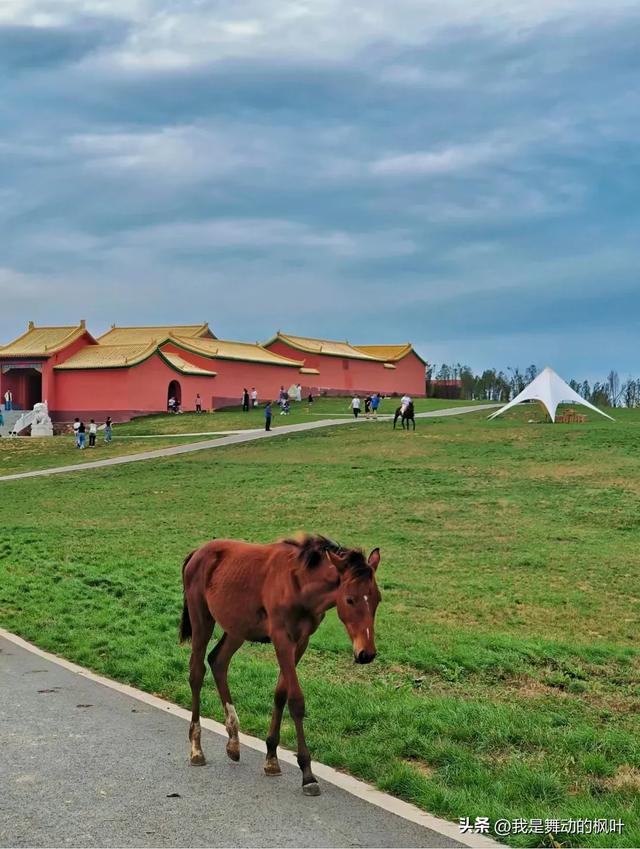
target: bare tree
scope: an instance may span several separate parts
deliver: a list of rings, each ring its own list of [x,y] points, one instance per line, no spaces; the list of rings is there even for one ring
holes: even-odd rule
[[[606,385],[606,389],[610,406],[616,408],[619,397],[620,391],[620,385],[618,373],[612,369],[607,377]]]

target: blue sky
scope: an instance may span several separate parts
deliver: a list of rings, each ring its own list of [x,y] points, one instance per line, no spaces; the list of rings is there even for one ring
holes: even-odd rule
[[[474,368],[551,364],[564,376],[594,379],[615,366],[622,376],[638,374],[640,186],[640,8],[634,0],[439,0],[236,0],[15,0],[0,7],[0,343],[17,336],[29,319],[54,324],[86,318],[92,330],[128,323],[209,322],[218,336],[262,341],[278,329],[368,343],[412,341],[427,360],[469,363]]]

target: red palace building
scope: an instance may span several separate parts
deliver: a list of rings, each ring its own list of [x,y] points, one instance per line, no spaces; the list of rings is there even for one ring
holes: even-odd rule
[[[384,346],[352,346],[348,343],[279,334],[263,345],[217,339],[207,324],[184,326],[114,327],[99,337],[93,337],[82,320],[77,326],[37,327],[30,321],[26,332],[0,349],[0,400],[10,388],[16,409],[31,409],[36,402],[47,401],[52,419],[65,422],[77,416],[126,420],[134,416],[166,411],[168,399],[173,395],[184,410],[194,409],[196,393],[201,395],[203,410],[239,404],[243,389],[256,387],[260,401],[277,398],[281,387],[301,383],[303,393],[338,395],[379,391],[384,394],[425,395],[425,363],[409,344]]]

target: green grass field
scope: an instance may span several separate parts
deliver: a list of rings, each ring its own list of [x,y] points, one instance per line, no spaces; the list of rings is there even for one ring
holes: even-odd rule
[[[0,439],[0,476],[23,472],[76,464],[132,454],[199,441],[199,439],[190,437],[149,439],[135,438],[124,440],[115,439],[110,445],[105,445],[102,434],[98,434],[96,449],[86,448],[82,450],[77,450],[73,435],[64,435],[47,438],[35,438],[25,437]]]
[[[517,835],[508,839],[512,845],[640,846],[640,657],[637,646],[640,605],[640,413],[616,410],[616,424],[590,416],[587,425],[529,425],[530,407],[490,423],[483,414],[419,421],[416,433],[393,432],[389,423],[323,430],[238,447],[48,479],[3,483],[0,547],[0,624],[41,646],[118,679],[189,706],[188,648],[176,645],[176,629],[181,607],[180,567],[186,552],[215,535],[267,541],[300,529],[330,534],[345,544],[382,547],[379,580],[383,596],[377,619],[378,659],[368,668],[353,665],[348,637],[332,612],[322,624],[299,668],[307,700],[307,737],[314,758],[347,770],[446,818],[620,818],[626,823],[622,836]],[[243,730],[265,737],[277,670],[270,646],[244,646],[233,662],[230,679]],[[221,718],[217,697],[208,678],[203,713]],[[285,721],[283,744],[294,747],[293,727]]]
[[[189,412],[177,415],[169,414],[138,417],[130,422],[115,427],[114,433],[127,435],[185,433],[190,432],[260,428],[264,427],[264,404],[258,408],[245,413],[240,407],[224,409],[213,413],[198,414]],[[273,406],[272,428],[275,429],[279,426],[317,420],[318,418],[350,415],[350,398],[317,398],[310,407],[305,401],[291,404],[291,413],[287,416],[280,416],[277,406]],[[415,408],[417,412],[429,411],[460,406],[470,406],[477,402],[450,401],[439,399],[415,399]],[[380,410],[381,414],[393,414],[400,400],[389,398],[383,400]]]
[[[188,434],[208,434],[212,432],[259,429],[264,427],[263,408],[244,414],[240,408],[232,408],[212,414],[187,413],[178,415],[167,414],[139,417],[129,422],[115,425],[113,442],[108,446],[104,444],[102,431],[98,435],[96,449],[76,450],[73,434],[33,439],[29,437],[0,439],[0,476],[10,474],[75,464],[170,447],[215,438],[215,436],[189,436]],[[289,416],[281,416],[275,407],[272,428],[276,430],[281,426],[313,421],[348,414],[349,399],[317,399],[310,414],[307,404],[293,405]],[[433,399],[417,399],[416,406],[417,411],[431,411],[459,406],[468,406],[469,402],[444,401]],[[398,399],[388,399],[385,403],[386,413],[393,413]]]

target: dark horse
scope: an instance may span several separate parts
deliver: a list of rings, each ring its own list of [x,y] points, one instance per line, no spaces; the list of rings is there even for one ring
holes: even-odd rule
[[[227,682],[228,667],[233,655],[245,641],[273,643],[280,669],[274,696],[274,705],[270,727],[266,741],[267,753],[264,769],[267,775],[281,774],[277,755],[283,711],[286,703],[296,728],[298,763],[302,771],[303,792],[307,795],[319,795],[320,789],[310,767],[311,757],[305,741],[303,725],[305,703],[296,672],[296,666],[328,609],[335,606],[352,642],[355,662],[365,664],[375,658],[374,619],[380,596],[374,575],[380,561],[379,548],[374,549],[367,559],[360,549],[345,549],[325,537],[308,535],[295,540],[290,539],[268,544],[252,544],[235,540],[213,540],[188,555],[183,566],[184,605],[180,630],[180,642],[191,639],[190,680],[192,695],[192,715],[189,733],[192,765],[202,765],[206,761],[201,745],[200,694],[205,674],[205,653],[216,622],[223,630],[222,636],[207,657],[224,708],[225,724],[229,738],[226,748],[228,756],[236,762],[240,756],[238,719]]]
[[[393,424],[393,428],[396,429],[396,424],[399,417],[401,419],[402,428],[405,429],[405,422],[406,424],[406,429],[410,430],[410,422],[412,422],[414,431],[416,427],[413,402],[410,402],[407,406],[406,410],[402,413],[402,407],[398,407],[395,412]]]

